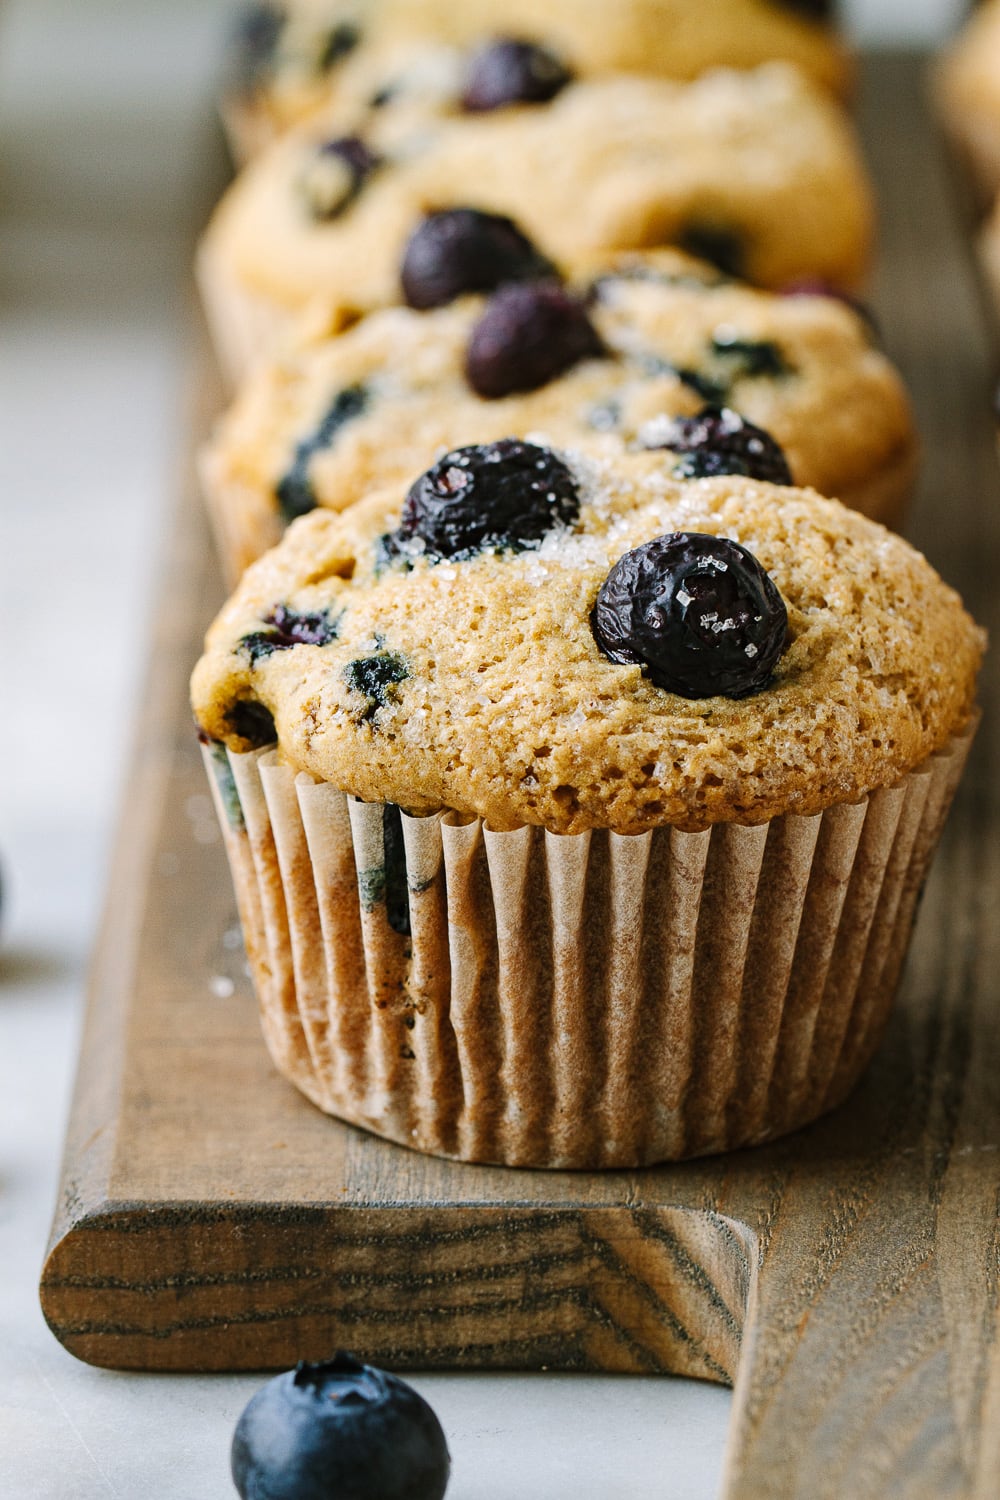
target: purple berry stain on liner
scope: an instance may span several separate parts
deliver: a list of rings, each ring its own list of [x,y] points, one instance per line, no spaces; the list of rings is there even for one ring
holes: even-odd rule
[[[407,305],[420,311],[449,304],[464,294],[492,292],[505,283],[556,277],[556,270],[512,219],[468,207],[457,207],[437,211],[424,218],[410,237],[405,250],[401,270],[402,289]]]
[[[566,465],[549,449],[515,439],[505,439],[490,444],[459,449],[447,454],[415,482],[406,497],[399,528],[388,540],[387,553],[397,555],[410,544],[420,543],[425,554],[435,559],[471,556],[486,550],[522,549],[536,545],[554,526],[571,524],[578,516],[580,499],[576,482]]]
[[[339,1352],[333,1359],[317,1364],[304,1363],[266,1383],[246,1406],[236,1426],[231,1451],[231,1473],[241,1500],[405,1500],[444,1500],[451,1462],[442,1428],[432,1408],[410,1385],[396,1377]]]
[[[499,38],[475,53],[470,61],[461,100],[462,108],[468,113],[484,113],[518,104],[540,104],[549,102],[573,80],[573,74],[560,57],[547,48],[529,41],[512,38]]]
[[[539,389],[584,359],[604,357],[606,353],[598,333],[590,321],[584,303],[553,281],[506,285],[493,295],[471,334],[466,354],[465,375],[473,391],[484,399],[499,399],[507,395]]]
[[[786,607],[775,585],[752,553],[731,539],[696,533],[675,533],[653,539],[619,559],[602,585],[591,614],[592,632],[602,653],[617,664],[640,665],[657,687],[690,699],[723,696],[739,700],[765,688],[786,646],[788,624]]]

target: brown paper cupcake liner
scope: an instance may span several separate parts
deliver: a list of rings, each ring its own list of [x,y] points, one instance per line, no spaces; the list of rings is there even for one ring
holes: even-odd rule
[[[273,346],[292,320],[292,315],[279,302],[241,287],[210,240],[204,240],[199,248],[196,260],[196,280],[213,345],[222,371],[232,388],[236,388],[258,356]]]
[[[273,750],[238,756],[212,745],[204,752],[229,856],[267,1043],[277,1068],[324,1111],[422,1151],[468,1160],[554,1168],[630,1167],[733,1149],[799,1128],[841,1101],[856,1082],[880,1039],[904,959],[916,904],[971,743],[972,728],[895,786],[811,817],[789,814],[753,828],[724,823],[694,834],[668,827],[630,838],[602,830],[562,837],[531,826],[501,834],[450,813],[415,819],[388,805],[365,804],[282,764]]]

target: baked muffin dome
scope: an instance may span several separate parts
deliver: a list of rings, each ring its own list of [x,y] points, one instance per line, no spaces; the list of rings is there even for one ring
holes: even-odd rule
[[[719,71],[687,84],[617,75],[570,84],[549,103],[433,123],[400,146],[376,113],[362,140],[343,137],[341,120],[318,118],[279,142],[242,174],[218,206],[201,247],[199,277],[216,340],[229,368],[238,374],[293,313],[322,295],[346,321],[363,311],[400,302],[399,269],[405,244],[424,213],[458,204],[510,215],[560,262],[582,254],[676,243],[774,289],[809,275],[846,288],[858,282],[866,266],[873,222],[869,190],[850,127],[837,108],[785,65],[774,64],[750,73]]]
[[[322,306],[278,354],[255,367],[206,451],[202,468],[206,491],[231,577],[278,540],[287,521],[317,505],[340,510],[385,483],[402,482],[454,445],[538,434],[559,445],[608,453],[670,445],[671,417],[695,415],[706,403],[731,407],[771,434],[785,452],[793,478],[889,524],[898,523],[916,469],[917,445],[909,403],[899,375],[873,341],[865,317],[838,299],[818,294],[778,296],[735,283],[677,251],[623,254],[578,266],[568,288],[596,335],[598,355],[571,345],[552,378],[539,382],[531,366],[536,322],[501,330],[492,352],[515,364],[523,351],[527,389],[486,400],[471,387],[468,360],[474,331],[504,318],[511,297],[470,296],[425,313],[403,308],[379,310],[341,334],[329,334]],[[530,312],[531,292],[519,296]]]
[[[392,802],[417,815],[447,809],[501,830],[531,823],[562,834],[602,827],[630,835],[666,824],[693,831],[721,821],[754,824],[788,812],[810,814],[893,784],[959,733],[971,716],[983,639],[958,599],[914,548],[874,523],[808,491],[731,475],[685,482],[669,477],[658,454],[608,461],[540,450],[540,486],[561,519],[521,549],[500,541],[444,556],[438,540],[397,532],[403,495],[397,490],[374,496],[342,514],[317,511],[292,525],[282,544],[250,569],[210,631],[192,683],[195,714],[204,734],[238,752],[275,738],[283,761],[365,801]],[[611,662],[595,640],[591,611],[612,566],[629,551],[673,532],[730,538],[750,551],[770,577],[787,607],[788,640],[767,686],[749,696],[690,699],[656,686],[642,665]],[[461,488],[467,458],[451,456],[442,473]],[[487,456],[494,466],[473,500],[505,478],[504,464]]]
[[[775,0],[621,0],[609,7],[604,0],[552,0],[541,8],[532,0],[462,0],[461,4],[432,0],[286,0],[281,4],[255,5],[246,10],[234,41],[230,83],[223,108],[239,156],[245,158],[328,102],[364,105],[382,97],[399,75],[399,50],[446,44],[465,49],[480,47],[498,35],[515,36],[557,50],[580,77],[619,70],[690,79],[715,66],[751,68],[777,58],[794,64],[821,86],[843,92],[851,75],[848,52],[831,27],[817,18],[815,6],[802,7]]]

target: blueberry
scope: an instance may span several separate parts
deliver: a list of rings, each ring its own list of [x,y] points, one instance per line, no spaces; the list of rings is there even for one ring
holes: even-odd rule
[[[722,225],[696,221],[692,221],[681,230],[677,240],[678,245],[688,253],[712,265],[729,277],[744,278],[746,266],[746,248],[742,237],[737,231]]]
[[[361,41],[361,31],[348,21],[335,26],[327,33],[320,50],[318,60],[318,68],[321,73],[327,73],[340,61],[356,49]]]
[[[673,472],[679,477],[692,479],[734,474],[781,485],[791,485],[793,481],[784,452],[769,434],[730,409],[708,406],[695,417],[679,417],[651,423],[645,442],[646,447],[667,449],[682,455]]]
[[[656,686],[690,699],[720,695],[738,700],[765,688],[787,639],[787,612],[779,591],[751,553],[730,539],[695,533],[675,533],[654,539],[621,557],[604,581],[591,615],[592,632],[602,652],[617,664],[642,664]]]
[[[355,385],[340,391],[334,398],[314,432],[296,445],[292,465],[276,487],[276,497],[285,519],[290,521],[314,509],[317,503],[309,473],[309,465],[314,454],[331,446],[343,426],[364,413],[369,405],[369,394],[365,386]]]
[[[407,496],[396,538],[403,542],[420,538],[428,552],[437,558],[467,556],[488,548],[523,548],[537,543],[554,525],[572,523],[579,511],[579,492],[569,469],[551,450],[515,439],[505,439],[491,444],[459,449],[449,453],[416,481]]]
[[[601,357],[605,351],[582,302],[551,281],[507,285],[494,293],[471,335],[466,355],[465,374],[472,389],[486,400],[540,388],[585,358]]]
[[[244,1410],[236,1427],[231,1452],[232,1476],[242,1500],[442,1500],[448,1483],[450,1460],[443,1431],[432,1409],[407,1383],[340,1352],[331,1360],[316,1364],[300,1363],[295,1371],[278,1376],[260,1389]]]
[[[400,273],[405,300],[410,307],[421,310],[447,305],[466,292],[491,292],[502,284],[556,275],[552,266],[510,218],[462,206],[429,214],[415,230],[406,247]]]
[[[380,651],[373,655],[351,661],[344,669],[344,678],[349,688],[365,697],[366,705],[361,715],[362,720],[370,722],[374,721],[379,710],[385,707],[394,695],[396,686],[410,676],[409,668],[405,658],[397,652]]]
[[[810,20],[821,23],[829,23],[833,21],[835,12],[835,0],[776,0],[777,4]]]
[[[245,741],[253,748],[260,748],[274,743],[277,737],[273,716],[263,704],[251,699],[242,699],[235,702],[227,713],[227,719],[232,732]]]
[[[532,42],[510,38],[501,38],[492,42],[474,54],[469,65],[462,97],[462,107],[469,112],[488,112],[515,104],[545,103],[555,97],[572,79],[572,73],[558,56],[548,49]]]
[[[356,200],[368,179],[381,164],[381,160],[359,136],[348,136],[329,140],[318,146],[302,178],[302,189],[310,212],[315,219],[325,221],[337,218]]]
[[[287,19],[283,10],[276,6],[263,3],[247,7],[237,19],[233,37],[232,79],[234,87],[245,93],[252,93],[261,86],[272,67],[281,34]]]
[[[248,652],[252,666],[276,651],[286,650],[301,644],[323,646],[337,638],[341,616],[332,617],[326,610],[310,614],[300,614],[283,605],[279,605],[263,619],[270,629],[245,636],[239,644]]]

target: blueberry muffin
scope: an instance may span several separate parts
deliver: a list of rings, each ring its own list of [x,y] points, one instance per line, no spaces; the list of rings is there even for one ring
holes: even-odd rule
[[[689,80],[714,67],[752,68],[771,60],[790,61],[821,86],[843,93],[852,75],[847,51],[834,32],[821,0],[700,0],[619,0],[612,8],[602,0],[558,0],[540,8],[535,0],[461,0],[299,0],[246,7],[235,30],[223,115],[237,160],[245,161],[281,133],[331,102],[378,109],[406,90],[414,75],[403,59],[406,49],[421,50],[430,42],[465,51],[456,88],[449,73],[445,97],[451,107],[464,96],[469,78],[503,76],[502,96],[509,103],[511,78],[528,76],[537,88],[537,70],[524,55],[524,45],[556,55],[562,68],[583,77],[624,70]],[[498,41],[518,44],[520,51],[485,63],[484,53]],[[489,107],[496,107],[496,90],[491,86]]]
[[[448,453],[404,494],[395,485],[342,513],[313,511],[248,572],[211,629],[191,688],[236,882],[268,1038],[279,1067],[322,1108],[408,1145],[461,1158],[558,1167],[632,1166],[760,1141],[816,1117],[848,1092],[876,1043],[899,971],[915,903],[971,734],[982,637],[957,598],[913,548],[875,523],[813,493],[742,474],[680,480],[653,453],[624,465],[510,439]],[[726,458],[726,434],[704,434],[699,472]]]
[[[986,200],[991,201],[1000,187],[1000,2],[988,0],[976,9],[939,64],[935,79],[937,100],[942,118],[951,137],[971,169],[976,183]]]
[[[856,283],[866,265],[871,229],[870,194],[850,128],[836,108],[785,65],[774,64],[753,72],[719,71],[690,84],[617,76],[568,84],[550,102],[437,121],[400,143],[388,118],[376,113],[364,136],[344,136],[318,119],[280,141],[246,170],[221,201],[202,244],[199,273],[210,321],[226,365],[237,374],[291,317],[317,295],[327,298],[343,321],[374,308],[399,303],[399,262],[414,227],[427,212],[459,204],[511,216],[557,258],[675,243],[759,284],[779,288],[808,275],[844,287]]]
[[[418,228],[404,262],[404,292],[413,306],[377,311],[338,336],[329,336],[320,307],[302,324],[297,340],[254,369],[202,458],[204,486],[228,573],[232,578],[278,539],[286,523],[318,505],[341,510],[375,488],[415,473],[454,444],[538,433],[559,444],[610,453],[668,449],[684,441],[685,423],[708,407],[733,409],[778,441],[795,479],[891,525],[899,523],[916,469],[917,447],[909,402],[897,372],[873,343],[871,325],[860,311],[815,289],[784,296],[753,290],[674,250],[622,254],[579,266],[564,286],[538,250],[507,220],[458,209],[432,216]],[[462,293],[466,283],[502,282],[491,295]]]

